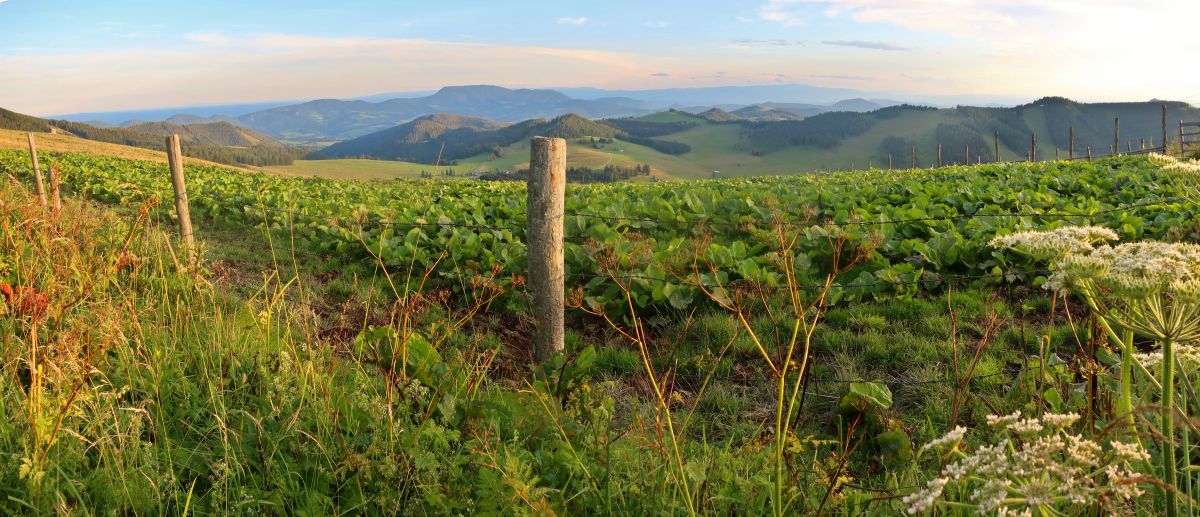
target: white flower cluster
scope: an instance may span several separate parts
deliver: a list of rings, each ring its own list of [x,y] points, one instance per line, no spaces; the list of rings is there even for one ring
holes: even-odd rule
[[[996,248],[1017,250],[1042,259],[1052,259],[1071,254],[1085,253],[1093,250],[1096,245],[1105,241],[1115,240],[1119,237],[1112,229],[1096,226],[1069,226],[1047,231],[1027,231],[994,237],[989,244]]]
[[[966,427],[958,426],[942,437],[925,444],[919,452],[924,452],[931,449],[941,449],[948,445],[952,448],[960,443],[967,431]]]
[[[908,514],[917,514],[933,508],[951,485],[969,489],[966,502],[974,505],[980,515],[1029,515],[1032,508],[1066,500],[1080,511],[1092,505],[1113,506],[1110,510],[1143,493],[1139,485],[1143,478],[1130,464],[1147,460],[1150,455],[1137,443],[1109,442],[1107,449],[1099,442],[1068,432],[1067,428],[1080,419],[1078,414],[1046,414],[1040,417],[1022,418],[1018,412],[1011,415],[987,418],[989,425],[998,430],[1007,430],[998,443],[982,446],[970,454],[958,452],[961,458],[946,465],[940,476],[929,481],[923,489],[904,498]],[[936,441],[943,444],[957,441],[966,433],[957,428],[950,435]],[[1016,434],[1020,440],[1009,439]]]
[[[1171,156],[1152,153],[1148,156],[1152,162],[1158,165],[1165,171],[1193,173],[1200,173],[1200,161],[1194,160],[1181,160]]]
[[[1200,346],[1180,343],[1174,344],[1174,354],[1179,364],[1187,368],[1200,369]],[[1145,353],[1136,353],[1132,356],[1148,369],[1157,366],[1162,362],[1163,354],[1161,349]]]

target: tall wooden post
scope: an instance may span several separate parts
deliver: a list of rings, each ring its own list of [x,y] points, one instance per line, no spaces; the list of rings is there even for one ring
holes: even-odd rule
[[[994,144],[995,160],[998,164],[1002,161],[1001,158],[999,142],[999,135],[997,129],[994,134]]]
[[[1074,157],[1075,139],[1074,129],[1072,125],[1069,129],[1069,140],[1068,159],[1073,161]]]
[[[937,166],[940,167],[942,166],[942,144],[938,142],[937,149]],[[1182,133],[1182,128],[1181,131]]]
[[[1055,147],[1055,160],[1057,161],[1061,160],[1060,155],[1060,149],[1057,147]]]
[[[58,211],[62,209],[61,195],[60,174],[60,170],[57,162],[53,162],[49,171],[50,181],[50,188],[51,206],[54,211]]]
[[[181,234],[184,240],[188,255],[188,264],[192,264],[195,258],[195,246],[185,182],[183,160],[180,143],[178,135],[172,135],[166,138],[166,145],[177,214],[179,221]]]
[[[1030,161],[1035,162],[1037,161],[1037,143],[1036,132],[1031,132],[1031,142]]]
[[[891,153],[888,153],[888,168],[889,170],[893,169],[893,158]]]
[[[1145,151],[1146,149],[1146,141],[1145,137],[1141,137],[1143,138],[1140,138],[1140,151]]]
[[[40,203],[43,207],[47,207],[48,205],[43,177],[39,164],[39,160],[34,136],[30,131],[27,135],[28,143],[32,164],[35,181],[35,191]]]
[[[1168,134],[1167,119],[1168,115],[1166,103],[1161,104],[1162,116],[1162,148],[1164,153],[1168,152],[1167,151]]]
[[[1114,143],[1113,148],[1114,150],[1113,155],[1120,155],[1119,143],[1120,137],[1120,130],[1119,117],[1114,118]]]
[[[1091,145],[1087,146],[1087,159],[1090,163],[1092,160],[1092,150]]]
[[[1184,123],[1182,118],[1179,123],[1179,143],[1180,155],[1184,154],[1185,150],[1184,135]]]
[[[527,228],[528,284],[532,290],[536,324],[534,350],[536,361],[543,361],[564,349],[564,310],[565,302],[563,236],[567,142],[560,138],[534,137],[531,142],[530,173],[527,188]]]
[[[964,153],[965,158],[964,159],[963,165],[969,165],[970,163],[970,153],[969,144],[965,144]]]
[[[917,156],[916,153],[916,147],[914,143],[911,148],[912,152],[911,156],[912,156],[911,168],[915,169],[916,167]]]

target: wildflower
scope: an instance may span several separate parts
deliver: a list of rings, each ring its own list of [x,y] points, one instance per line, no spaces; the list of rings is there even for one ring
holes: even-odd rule
[[[1047,425],[1058,429],[1062,429],[1068,427],[1076,422],[1081,417],[1077,413],[1057,414],[1048,413],[1042,416],[1042,422]]]
[[[1114,441],[1110,443],[1114,457],[1127,461],[1144,461],[1150,458],[1149,454],[1139,443],[1127,443]]]
[[[1039,258],[1049,259],[1091,251],[1098,243],[1118,239],[1117,234],[1110,229],[1097,226],[1069,226],[1047,231],[1026,231],[1003,236],[997,236],[990,241],[990,245],[997,248],[1017,250]]]
[[[999,430],[1007,429],[1012,424],[1019,420],[1021,416],[1021,412],[1019,410],[1011,414],[1003,416],[989,415],[986,418],[988,425]]]
[[[934,440],[928,443],[921,448],[921,452],[932,449],[939,449],[947,445],[956,446],[963,438],[967,430],[965,427],[957,426],[942,437]]]
[[[1009,429],[1019,435],[1031,435],[1040,432],[1043,428],[1042,423],[1036,418],[1029,418],[1015,422],[1009,426]]]
[[[20,316],[27,316],[34,320],[39,320],[45,315],[49,302],[49,298],[32,287],[6,284],[0,284],[0,294],[3,294],[5,302],[10,311]]]
[[[915,514],[923,512],[931,508],[942,493],[949,480],[943,477],[938,477],[929,481],[924,489],[909,495],[902,498],[902,501],[909,506],[907,513],[911,514]]]
[[[1194,160],[1180,160],[1174,157],[1155,153],[1148,154],[1150,161],[1160,166],[1164,171],[1195,173],[1200,173],[1200,161]]]

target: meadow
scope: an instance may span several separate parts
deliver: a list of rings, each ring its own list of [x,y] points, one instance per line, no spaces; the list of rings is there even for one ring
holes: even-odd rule
[[[0,349],[0,513],[125,514],[863,514],[1012,512],[1158,514],[1192,509],[1196,367],[1188,325],[1164,329],[1135,318],[1146,299],[1171,321],[1192,322],[1193,278],[1114,279],[1092,267],[1105,257],[1100,241],[1164,243],[1160,252],[1200,276],[1191,245],[1200,229],[1192,163],[1136,156],[1089,162],[1048,162],[703,181],[569,186],[565,221],[568,300],[567,351],[539,365],[531,357],[532,322],[525,282],[523,183],[400,179],[360,181],[286,177],[188,164],[189,193],[202,251],[198,264],[188,265],[174,235],[167,170],[162,163],[73,152],[47,153],[42,163],[58,162],[68,197],[62,211],[46,212],[29,193],[28,153],[0,150],[0,171],[12,178],[0,187],[0,284],[6,288]]]

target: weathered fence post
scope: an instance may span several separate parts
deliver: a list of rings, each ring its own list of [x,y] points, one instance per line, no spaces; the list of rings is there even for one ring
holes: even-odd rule
[[[1184,133],[1184,122],[1181,118],[1179,125],[1179,145],[1180,153],[1182,156],[1185,152]]]
[[[1087,146],[1087,161],[1091,162],[1093,158],[1092,157],[1092,150],[1091,145]]]
[[[999,134],[997,129],[994,134],[994,147],[995,157],[996,163],[1000,163],[1002,161],[1001,159],[999,141]]]
[[[970,163],[970,153],[969,144],[963,144],[965,145],[964,152],[964,156],[965,156],[964,160],[963,165],[969,165]]]
[[[31,131],[27,135],[28,143],[32,164],[35,181],[35,191],[40,203],[43,207],[47,207],[48,205],[43,177],[39,164],[39,160],[34,136]]]
[[[1120,131],[1119,117],[1114,118],[1114,143],[1113,148],[1114,150],[1113,155],[1119,155],[1120,153],[1119,147]]]
[[[183,161],[180,143],[179,135],[172,135],[166,138],[166,147],[175,199],[175,203],[181,234],[184,240],[188,255],[188,264],[192,264],[195,258],[195,246],[185,182]]]
[[[1074,130],[1073,126],[1069,126],[1069,143],[1068,156],[1069,160],[1074,160],[1075,137]]]
[[[1037,162],[1037,143],[1036,132],[1031,132],[1031,141],[1030,162]]]
[[[942,144],[938,142],[937,151],[937,166],[940,167],[942,166]],[[1182,128],[1181,131],[1182,133]]]
[[[565,300],[563,238],[567,142],[560,138],[534,137],[531,142],[530,169],[527,191],[527,228],[528,284],[532,290],[536,323],[534,346],[535,359],[540,362],[545,360],[564,349],[564,314]]]
[[[917,157],[915,144],[913,144],[912,147],[912,159],[911,168],[914,169],[916,168]]]
[[[893,161],[892,154],[888,152],[888,168],[889,170],[893,169]]]
[[[1163,152],[1166,153],[1167,151],[1168,134],[1167,119],[1168,115],[1166,103],[1164,103],[1160,106],[1162,106],[1162,140]]]
[[[51,205],[54,211],[58,211],[61,210],[62,204],[61,199],[60,170],[58,165],[55,161],[51,166],[49,173],[50,185]]]

